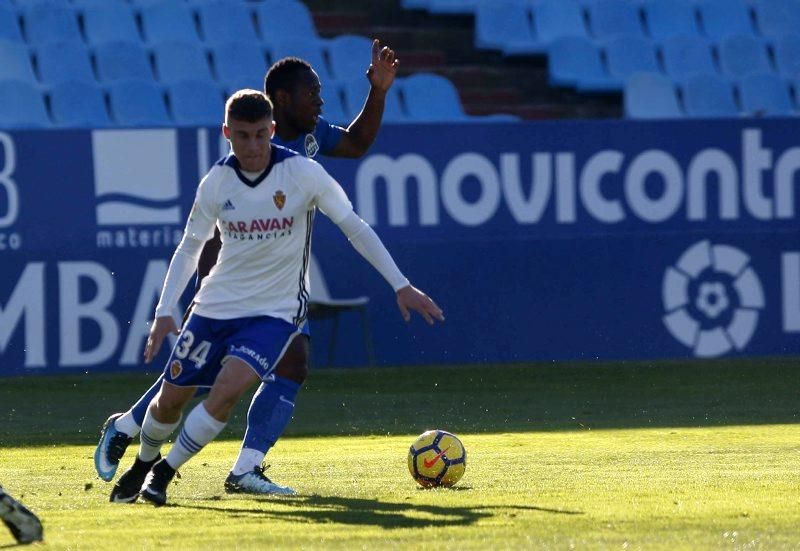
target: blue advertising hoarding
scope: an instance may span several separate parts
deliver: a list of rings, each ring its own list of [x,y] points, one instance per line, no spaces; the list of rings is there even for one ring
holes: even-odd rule
[[[369,154],[358,161],[318,158],[346,189],[360,215],[375,228],[411,282],[428,293],[445,309],[446,323],[431,328],[418,319],[407,326],[399,316],[391,289],[324,216],[318,216],[312,249],[333,297],[369,296],[374,347],[379,365],[497,362],[538,360],[666,358],[796,354],[800,352],[800,183],[800,150],[795,119],[643,123],[627,121],[385,126]],[[148,325],[172,251],[179,240],[199,178],[227,147],[216,129],[166,130],[36,131],[0,134],[0,374],[138,369]],[[363,365],[366,360],[358,317],[344,317],[334,365]],[[324,322],[312,326],[315,363],[323,363],[330,327]]]

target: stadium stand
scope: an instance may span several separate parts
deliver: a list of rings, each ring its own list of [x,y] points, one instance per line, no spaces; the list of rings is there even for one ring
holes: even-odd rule
[[[327,43],[328,57],[333,76],[336,80],[344,80],[354,75],[360,74],[364,72],[365,68],[369,66],[372,41],[365,37],[345,34],[335,37]]]
[[[661,45],[661,52],[665,73],[676,80],[680,80],[694,73],[713,73],[717,71],[714,60],[711,45],[706,38],[700,36],[678,35],[665,38]]]
[[[274,40],[267,40],[266,45],[272,62],[287,56],[297,56],[303,58],[312,65],[323,82],[335,80],[335,76],[331,72],[325,59],[325,53],[322,41],[301,39],[285,38],[279,38]]]
[[[152,81],[142,80],[117,80],[108,86],[110,104],[114,119],[120,126],[132,127],[139,126],[170,126],[172,122],[167,111],[163,93],[161,87]]]
[[[797,77],[800,73],[800,34],[788,34],[774,39],[773,48],[774,58],[777,72],[784,77],[789,79]]]
[[[608,66],[608,71],[611,78],[620,82],[620,88],[628,77],[637,72],[660,72],[655,50],[651,41],[641,36],[627,36],[623,35],[609,41],[606,45],[605,50]]]
[[[231,41],[233,42],[222,42],[214,45],[211,50],[211,55],[217,79],[227,90],[239,83],[245,82],[249,84],[245,87],[252,88],[254,84],[257,90],[261,88],[260,82],[263,78],[264,68],[269,65],[262,49],[243,42]]]
[[[244,4],[240,2],[227,2],[219,0],[201,4],[197,9],[203,37],[206,43],[210,45],[234,40],[256,44],[259,40],[250,14]]]
[[[403,87],[409,119],[418,122],[450,121],[451,122],[464,121],[470,118],[463,110],[456,90],[452,83],[444,77],[433,74],[419,73],[406,78],[403,83]]]
[[[177,81],[194,79],[211,81],[212,77],[205,49],[197,42],[174,42],[161,42],[152,49],[159,82],[166,84],[170,84]]]
[[[718,41],[727,36],[735,34],[753,34],[753,27],[748,7],[743,0],[698,0],[698,11],[704,34],[714,41]]]
[[[104,82],[112,82],[124,79],[140,79],[150,81],[155,80],[147,53],[142,43],[134,42],[115,41],[99,44],[94,48],[97,74],[100,80]]]
[[[661,74],[644,72],[631,75],[625,83],[624,103],[626,117],[642,119],[658,119],[679,118],[683,117],[683,112],[679,104],[675,85],[671,79]]]
[[[144,7],[141,12],[141,18],[145,39],[152,44],[168,41],[199,42],[200,38],[190,9],[187,4],[176,2],[160,2]]]
[[[15,80],[1,80],[0,85],[0,128],[49,128],[51,124],[41,92],[31,82]]]
[[[562,37],[552,42],[548,48],[550,81],[553,85],[567,87],[578,86],[586,90],[599,91],[616,90],[620,85],[610,79],[603,65],[600,50],[590,39],[581,37]]]
[[[88,48],[81,42],[51,42],[37,48],[36,55],[39,77],[44,84],[51,85],[78,81],[96,83]]]
[[[339,125],[347,125],[351,119],[349,118],[343,103],[342,95],[340,85],[335,81],[331,81],[323,85],[321,94],[324,104],[322,108],[322,116],[329,121]]]
[[[576,0],[542,0],[533,6],[533,19],[539,41],[547,45],[559,38],[572,36],[589,37],[581,7]]]
[[[78,128],[104,128],[112,125],[107,110],[105,98],[103,91],[97,84],[86,81],[62,81],[51,87],[49,94],[51,111],[55,125],[59,127]]]
[[[15,80],[24,82],[34,85],[36,84],[36,79],[27,48],[24,44],[0,40],[0,66],[2,69],[0,80]]]
[[[751,35],[741,34],[728,36],[719,43],[719,55],[722,72],[727,76],[733,79],[739,78],[749,73],[756,72],[771,72],[771,67],[766,46],[761,39]]]
[[[16,12],[11,6],[0,4],[0,39],[15,42],[24,42]]]
[[[359,113],[361,109],[369,91],[369,82],[361,76],[344,81],[342,86],[345,102],[346,111],[351,120]],[[397,81],[393,87],[388,92],[385,105],[383,120],[387,122],[408,122],[408,117],[403,108],[400,93],[402,86],[402,81]]]
[[[224,97],[221,89],[216,83],[206,80],[185,80],[174,82],[167,87],[167,95],[174,121],[179,125],[194,126],[217,126],[220,122],[220,115],[224,109]]]
[[[83,13],[83,24],[88,42],[92,44],[114,41],[121,41],[140,42],[141,38],[133,12],[130,7],[123,4],[112,3],[107,5],[96,5],[85,9]]]
[[[298,0],[262,0],[256,4],[254,12],[256,17],[257,26],[262,38],[268,40],[280,37],[297,38],[304,38],[317,40],[318,36],[312,16],[308,8]],[[275,14],[280,14],[279,18]]]
[[[677,35],[693,35],[699,33],[694,5],[688,0],[653,0],[643,4],[644,12],[650,36],[658,40]]]
[[[590,4],[587,11],[593,36],[600,40],[609,39],[621,35],[643,35],[644,32],[637,4],[630,0],[597,0],[597,2]]]
[[[763,36],[779,36],[783,34],[797,32],[800,27],[800,4],[795,0],[755,0],[753,7],[756,18],[758,28]]]
[[[729,81],[718,75],[712,74],[697,74],[687,78],[682,84],[684,107],[687,115],[697,117],[734,117],[738,115],[738,109],[734,96],[733,89]]]
[[[794,110],[788,84],[780,77],[771,73],[753,73],[744,77],[739,81],[738,88],[742,109],[745,114],[762,116],[791,115]]]
[[[25,8],[23,12],[23,19],[25,27],[27,40],[32,46],[48,42],[77,41],[83,40],[78,24],[76,12],[68,5],[59,6],[42,3],[38,3]]]
[[[475,44],[476,48],[501,50],[508,55],[536,53],[543,53],[544,45],[535,36],[530,15],[528,2],[524,0],[502,0],[496,3],[487,4],[483,3],[478,5],[475,12]]]

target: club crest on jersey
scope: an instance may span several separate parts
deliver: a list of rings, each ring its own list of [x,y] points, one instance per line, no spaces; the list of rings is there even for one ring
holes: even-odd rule
[[[170,375],[173,380],[177,378],[181,374],[182,370],[182,363],[178,360],[174,360],[170,366]]]
[[[282,190],[279,190],[274,193],[273,199],[274,203],[279,210],[283,209],[286,201],[286,196]]]
[[[307,134],[305,138],[304,144],[306,155],[307,157],[312,158],[317,154],[319,150],[319,146],[313,134]]]

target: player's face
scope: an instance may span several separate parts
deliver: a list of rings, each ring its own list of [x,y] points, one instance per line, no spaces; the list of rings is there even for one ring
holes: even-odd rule
[[[321,84],[317,75],[312,69],[299,72],[298,78],[290,94],[290,99],[287,116],[292,125],[303,132],[312,133],[316,126],[324,103],[321,97]]]
[[[265,169],[269,161],[270,141],[274,131],[274,123],[271,117],[266,117],[256,122],[249,122],[233,119],[229,119],[223,127],[223,132],[226,138],[230,141],[232,150],[244,171],[259,172]]]

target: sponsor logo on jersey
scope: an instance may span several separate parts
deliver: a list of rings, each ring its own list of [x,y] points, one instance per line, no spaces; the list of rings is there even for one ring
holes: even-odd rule
[[[313,134],[307,134],[304,141],[304,146],[307,158],[313,158],[319,151],[319,146],[317,141]]]
[[[170,365],[170,375],[173,380],[177,378],[181,374],[182,370],[182,363],[178,360],[174,360]]]
[[[269,364],[268,360],[249,347],[243,345],[237,347],[233,346],[230,351],[231,354],[236,353],[240,353],[246,355],[254,360],[265,370],[269,368]]]
[[[749,265],[750,257],[740,249],[727,245],[713,245],[706,239],[689,247],[673,266],[667,268],[663,276],[662,296],[665,312],[663,321],[667,329],[674,338],[692,350],[696,357],[717,357],[734,350],[743,350],[748,344],[756,330],[760,312],[765,306],[765,297],[759,277]]]
[[[274,203],[279,210],[282,210],[285,204],[286,200],[286,196],[282,190],[279,190],[274,193],[273,199]]]

